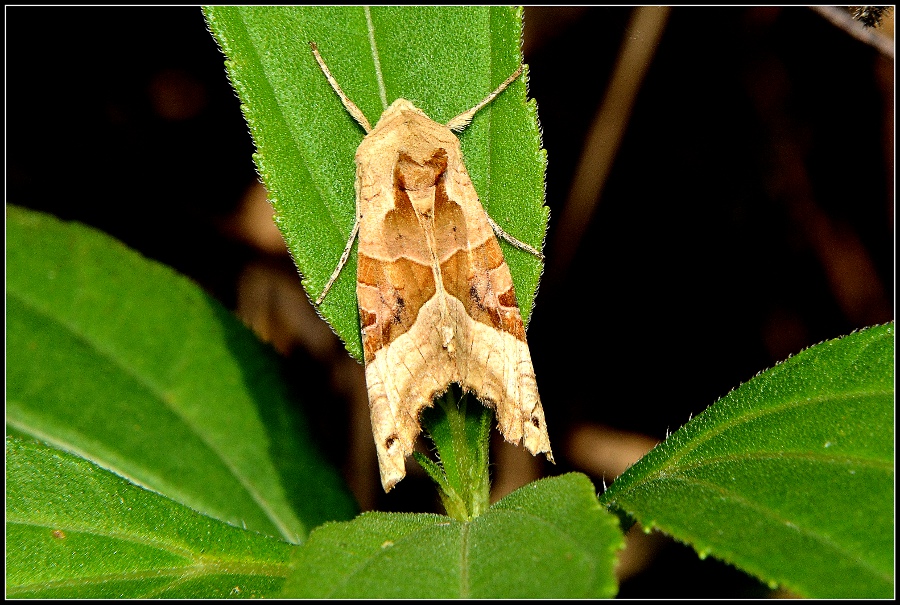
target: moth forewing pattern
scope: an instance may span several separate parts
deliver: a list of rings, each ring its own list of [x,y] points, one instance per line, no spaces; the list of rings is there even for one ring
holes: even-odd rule
[[[515,245],[540,257],[540,252],[501,231],[486,215],[466,169],[458,140],[450,128],[463,129],[475,113],[499,94],[521,74],[522,66],[483,101],[444,125],[431,120],[425,113],[403,98],[388,106],[373,129],[357,106],[345,96],[315,47],[311,44],[316,60],[345,107],[367,132],[356,153],[356,220],[344,253],[316,304],[322,301],[346,262],[358,233],[357,292],[370,411],[383,488],[388,491],[405,476],[405,458],[412,454],[416,437],[421,431],[418,415],[454,382],[496,411],[500,432],[509,443],[523,443],[531,454],[545,453],[552,462],[552,453],[523,324],[510,273],[493,230]]]

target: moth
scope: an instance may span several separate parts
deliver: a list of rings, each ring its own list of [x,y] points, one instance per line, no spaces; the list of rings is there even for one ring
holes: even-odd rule
[[[552,454],[524,328],[511,276],[494,233],[542,259],[541,252],[505,233],[484,211],[465,167],[459,141],[453,130],[461,131],[479,111],[522,74],[522,66],[481,102],[443,125],[432,120],[408,100],[398,99],[384,111],[373,129],[361,111],[342,91],[313,43],[309,43],[320,68],[345,107],[367,133],[356,151],[356,219],[344,252],[316,303],[320,305],[349,257],[358,234],[357,293],[369,404],[382,484],[387,493],[405,476],[405,462],[420,431],[419,413],[454,382],[495,411],[502,436],[511,443],[522,443],[533,456],[543,452],[551,462]]]

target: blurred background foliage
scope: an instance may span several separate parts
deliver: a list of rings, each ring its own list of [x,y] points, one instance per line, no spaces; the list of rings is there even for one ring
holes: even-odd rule
[[[607,484],[656,443],[744,380],[805,347],[893,317],[894,267],[894,58],[852,36],[809,8],[685,8],[667,9],[527,7],[523,52],[531,69],[530,96],[536,99],[548,156],[547,203],[551,209],[547,265],[528,335],[557,461],[553,468],[497,440],[493,449],[494,499],[540,476],[578,469]],[[441,511],[429,479],[410,462],[411,476],[387,496],[380,490],[362,372],[311,308],[277,231],[250,158],[254,148],[216,46],[198,8],[7,8],[7,201],[92,225],[194,279],[285,354],[285,375],[301,389],[321,449],[341,470],[364,510]],[[765,594],[758,583],[712,558],[701,562],[689,548],[636,531],[620,566],[623,597],[721,597]],[[590,340],[574,336],[566,330],[578,315],[595,323]],[[872,33],[892,42],[893,13]]]

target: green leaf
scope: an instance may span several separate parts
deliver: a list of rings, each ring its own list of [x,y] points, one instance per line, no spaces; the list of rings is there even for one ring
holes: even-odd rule
[[[624,544],[616,519],[599,506],[592,483],[584,476],[575,473],[530,483],[492,506],[486,513],[466,523],[440,515],[367,513],[348,523],[327,523],[313,532],[305,545],[296,551],[294,571],[287,582],[282,596],[313,598],[609,598],[617,592],[613,569],[616,551]]]
[[[890,323],[813,346],[737,388],[670,437],[622,475],[601,498],[602,502],[636,517],[646,528],[658,528],[693,546],[703,556],[711,554],[776,585],[780,584],[804,596],[822,598],[890,598],[894,590],[894,386],[894,323]]]
[[[88,459],[128,479],[225,522],[300,543],[311,528],[327,520],[352,518],[355,507],[335,472],[316,453],[279,377],[277,356],[219,304],[191,282],[163,266],[147,260],[106,235],[75,223],[65,223],[44,215],[7,206],[7,433],[34,437]]]
[[[85,460],[40,443],[6,437],[6,596],[17,598],[127,598],[254,597],[271,596],[279,590],[289,569],[288,563],[295,546],[210,519],[160,495],[141,488]]]
[[[520,65],[521,11],[505,7],[373,7],[369,10],[361,7],[206,7],[208,25],[227,57],[226,67],[257,145],[256,163],[276,211],[276,221],[313,298],[322,292],[341,255],[354,224],[354,155],[365,133],[347,113],[315,61],[307,42],[315,41],[327,65],[347,96],[357,104],[373,125],[389,103],[401,97],[413,102],[434,120],[444,123],[480,102]],[[543,205],[546,156],[541,148],[534,101],[526,102],[526,88],[520,79],[479,112],[460,138],[468,171],[488,213],[508,234],[541,249],[549,211]],[[356,262],[354,253],[319,309],[355,358],[362,359],[355,289]],[[528,320],[541,270],[540,260],[501,241],[524,319]],[[382,80],[377,73],[375,47]],[[378,83],[384,86],[384,100]]]

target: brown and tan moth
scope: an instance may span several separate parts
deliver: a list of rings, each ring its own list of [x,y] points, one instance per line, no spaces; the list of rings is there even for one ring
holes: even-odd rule
[[[315,44],[309,43],[320,67],[347,110],[367,133],[356,152],[356,219],[344,252],[316,303],[320,305],[349,257],[355,238],[359,235],[357,291],[371,419],[384,491],[388,491],[405,476],[405,458],[413,453],[414,441],[420,432],[419,413],[454,382],[496,411],[501,433],[508,442],[523,443],[529,452],[553,459],[524,328],[510,273],[494,233],[541,258],[540,252],[508,235],[486,215],[465,167],[458,139],[452,131],[461,131],[481,109],[521,75],[522,66],[480,103],[442,126],[404,98],[388,106],[373,129],[359,108],[344,94],[321,57]]]

